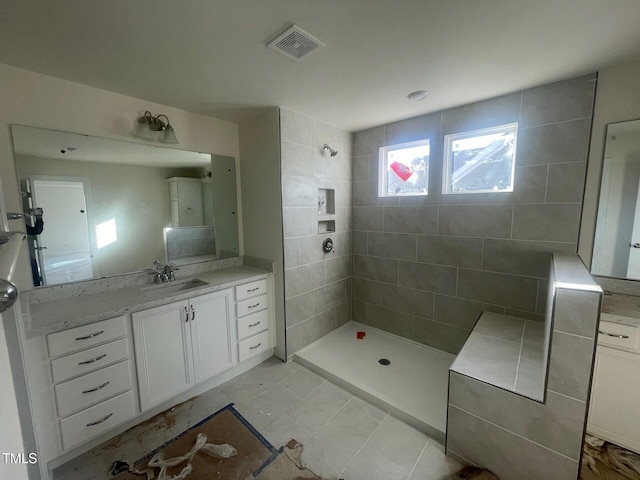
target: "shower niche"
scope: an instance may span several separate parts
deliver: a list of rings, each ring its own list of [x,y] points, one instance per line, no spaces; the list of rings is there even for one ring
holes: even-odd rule
[[[318,215],[335,215],[335,189],[319,188],[318,191]]]
[[[318,188],[318,215],[321,217],[326,217],[335,215],[335,190],[326,188]],[[318,221],[318,234],[335,232],[335,219],[324,218]]]

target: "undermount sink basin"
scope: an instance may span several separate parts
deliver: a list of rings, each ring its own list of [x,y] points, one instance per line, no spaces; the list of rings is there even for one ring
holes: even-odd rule
[[[207,282],[197,279],[191,279],[187,280],[179,280],[143,287],[139,290],[145,295],[162,296],[174,294],[209,285]]]

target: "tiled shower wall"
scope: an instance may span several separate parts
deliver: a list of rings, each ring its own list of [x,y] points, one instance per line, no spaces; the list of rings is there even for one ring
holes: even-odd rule
[[[353,250],[353,319],[449,352],[457,354],[482,310],[543,320],[545,306],[550,252],[576,253],[594,96],[596,74],[585,76],[354,133],[352,242]],[[443,135],[518,121],[519,125],[514,193],[442,195]],[[431,143],[429,193],[428,197],[377,198],[378,147],[428,138]]]
[[[283,207],[285,300],[287,351],[288,356],[351,319],[351,211],[352,183],[351,134],[297,113],[280,109],[282,203]],[[318,189],[335,189],[335,214],[319,216],[318,211]],[[335,233],[318,234],[318,221],[335,220]],[[328,237],[332,238],[335,246],[334,252],[325,254],[322,250],[322,241]],[[325,143],[339,152],[334,158],[322,150]]]

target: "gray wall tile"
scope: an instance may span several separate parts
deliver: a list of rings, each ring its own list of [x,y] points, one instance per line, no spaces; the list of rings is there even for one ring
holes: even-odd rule
[[[281,140],[310,146],[312,143],[312,122],[311,118],[294,112],[283,109],[280,109],[280,132]]]
[[[354,258],[354,276],[367,279],[396,284],[398,281],[398,261],[396,260],[356,255]]]
[[[366,231],[383,231],[383,207],[353,207],[353,230]]]
[[[511,234],[511,226],[513,210],[513,205],[441,205],[439,211],[438,234],[444,235],[501,238],[509,238]]]
[[[313,291],[313,296],[314,314],[318,314],[330,308],[336,307],[339,304],[347,300],[346,281],[341,281],[339,282],[333,283],[317,289]]]
[[[359,156],[373,153],[377,155],[379,147],[384,145],[384,126],[380,126],[359,132],[353,136],[353,156]]]
[[[420,140],[429,139],[431,143],[437,143],[442,141],[441,137],[442,113],[437,113],[424,115],[385,125],[385,144],[390,145]]]
[[[377,181],[378,175],[378,154],[370,154],[368,155],[358,156],[353,159],[352,173],[354,182],[367,181]]]
[[[547,278],[549,274],[549,267],[552,253],[556,252],[565,253],[575,253],[577,246],[573,243],[543,242],[485,239],[484,244],[483,270],[496,272],[516,274]]]
[[[290,268],[298,266],[300,263],[300,257],[299,238],[293,238],[289,239],[284,239],[284,268]]]
[[[408,233],[431,234],[437,233],[438,210],[438,206],[391,206],[384,208],[383,221],[384,231],[389,232]]]
[[[564,480],[577,478],[579,469],[578,462],[556,453],[506,430],[491,424],[465,412],[453,406],[449,406],[448,413],[448,434],[447,451],[451,451],[488,470],[504,480],[540,479],[551,480]]]
[[[456,288],[456,276],[457,272],[455,268],[444,266],[406,262],[400,262],[399,267],[399,285],[415,289],[447,294],[455,294]]]
[[[307,208],[283,207],[283,223],[284,237],[286,238],[309,235],[314,234],[317,227],[316,223],[317,213],[317,208]]]
[[[582,200],[585,182],[586,168],[586,162],[580,162],[576,163],[567,163],[550,165],[546,199],[547,202],[581,202]]]
[[[451,353],[457,354],[463,346],[469,335],[470,331],[468,330],[436,322],[418,317],[414,317],[414,340],[440,350]]]
[[[316,262],[323,260],[325,255],[322,249],[322,243],[326,237],[325,235],[312,235],[299,238],[300,246],[300,262],[302,265]]]
[[[323,336],[329,333],[336,328],[336,309],[332,308],[312,317],[298,325],[301,327],[301,340],[303,347],[317,340]]]
[[[354,182],[353,187],[353,206],[382,206],[399,205],[399,197],[378,197],[378,181],[360,181],[358,182]]]
[[[521,123],[525,126],[538,125],[565,121],[580,118],[591,117],[595,91],[595,74],[591,74],[565,81],[558,82],[530,89],[523,92]]]
[[[507,95],[446,110],[442,112],[442,126],[444,135],[452,133],[456,133],[469,130],[474,130],[518,121],[520,112],[522,94],[518,92],[513,94]]]
[[[318,203],[318,199],[316,182],[313,177],[301,176],[285,176],[282,178],[283,192],[283,206],[288,207],[317,207]]]
[[[352,299],[374,304],[381,304],[382,300],[382,284],[376,281],[372,281],[361,278],[354,277],[352,283]]]
[[[285,270],[285,298],[290,298],[315,289],[325,285],[325,265],[323,261],[311,264],[305,265]]]
[[[533,278],[472,270],[460,269],[458,276],[458,296],[472,300],[515,308],[531,312],[535,311],[537,291],[537,280]]]
[[[347,323],[352,320],[352,305],[351,300],[347,300],[336,307],[336,327],[339,327]]]
[[[436,294],[434,301],[434,320],[438,322],[465,329],[470,330],[474,327],[482,312],[485,311],[499,313],[504,313],[504,307],[497,305],[487,304],[450,296]]]
[[[482,255],[483,241],[481,238],[442,236],[429,235],[429,236],[419,235],[418,240],[417,262],[472,268],[481,268],[482,264]]]
[[[594,343],[592,339],[567,334],[554,330],[550,357],[548,383],[548,389],[571,397],[586,402],[589,385],[594,348]]]
[[[561,242],[577,242],[581,209],[581,204],[527,204],[527,205],[514,205],[513,228],[512,239],[537,240]]]
[[[600,308],[600,295],[593,292],[588,292],[559,288],[556,291],[554,314],[554,329],[561,332],[579,335],[590,338],[596,338],[596,331]]]
[[[364,231],[352,231],[352,248],[353,254],[358,255],[367,255],[367,238],[368,234]]]
[[[309,318],[314,315],[313,304],[313,292],[309,292],[290,298],[285,301],[286,323],[288,328],[301,322]]]
[[[591,123],[590,119],[580,120],[529,128],[522,128],[518,134],[517,157],[516,161],[519,166],[580,162],[587,161]]]
[[[417,239],[416,235],[406,234],[388,233],[370,232],[368,235],[368,254],[374,256],[399,259],[399,260],[416,261],[416,257]]]
[[[337,257],[326,259],[326,282],[331,283],[340,280],[348,279],[352,276],[352,271],[351,267],[352,263],[352,259],[351,255],[342,255]]]
[[[382,305],[392,310],[410,314],[426,318],[433,318],[433,293],[386,284],[382,286]]]
[[[450,376],[449,391],[449,403],[479,417],[509,430],[519,435],[577,461],[582,447],[582,428],[586,407],[585,403],[550,392],[545,404],[496,388],[482,382],[452,372]]]
[[[376,328],[407,338],[413,338],[413,316],[371,304],[366,304],[366,319],[365,323]]]

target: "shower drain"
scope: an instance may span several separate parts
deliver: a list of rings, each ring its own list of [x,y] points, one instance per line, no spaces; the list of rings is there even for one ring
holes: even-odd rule
[[[390,360],[385,358],[381,358],[378,362],[380,364],[384,366],[387,366],[391,364],[391,362]]]

